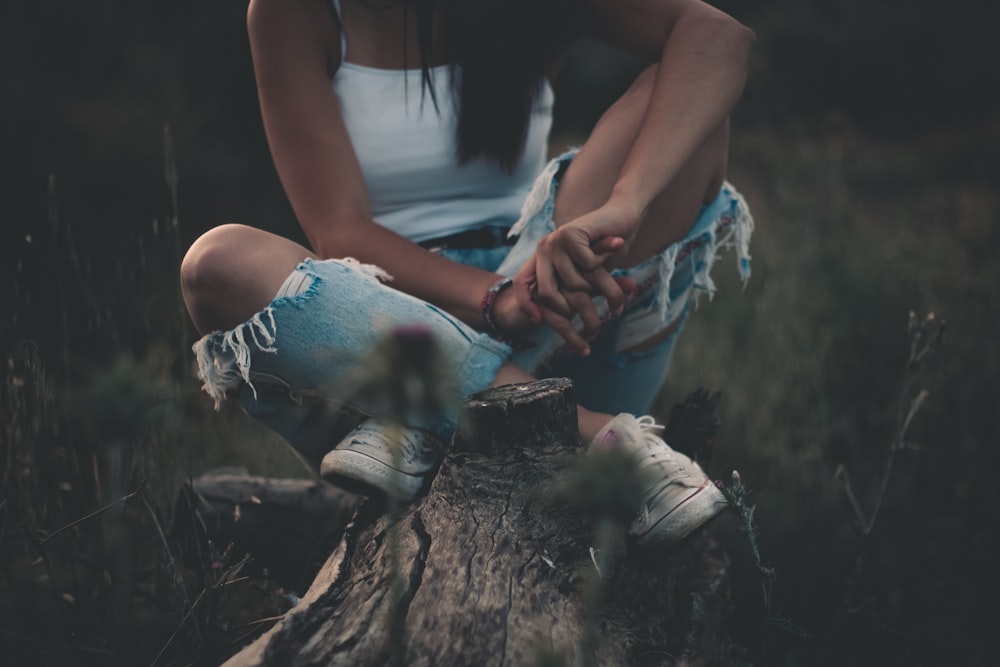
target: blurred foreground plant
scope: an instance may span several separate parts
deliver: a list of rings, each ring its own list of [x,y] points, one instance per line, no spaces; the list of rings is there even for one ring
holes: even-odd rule
[[[357,371],[346,378],[334,379],[333,395],[344,397],[347,402],[388,421],[390,430],[387,435],[396,469],[402,469],[401,461],[405,456],[404,429],[437,425],[444,420],[454,423],[457,419],[459,400],[455,390],[455,380],[449,372],[450,366],[430,328],[417,325],[395,327],[372,348]],[[405,596],[408,585],[399,562],[400,538],[398,520],[402,508],[400,499],[387,493],[385,509],[391,519],[386,538],[390,574],[392,578],[390,590],[391,606],[386,622],[391,654],[388,665],[406,665],[407,640],[405,635],[406,605]],[[444,456],[448,443],[441,443],[440,457]]]

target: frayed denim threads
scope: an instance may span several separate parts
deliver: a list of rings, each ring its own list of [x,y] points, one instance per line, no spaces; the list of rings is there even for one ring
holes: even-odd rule
[[[733,248],[737,257],[737,268],[744,283],[750,278],[749,246],[754,224],[745,200],[727,181],[714,201],[703,207],[685,238],[634,267],[614,270],[613,275],[633,278],[638,289],[620,317],[610,319],[604,297],[594,299],[605,324],[591,346],[591,356],[583,358],[571,352],[557,333],[541,326],[528,336],[535,346],[513,353],[511,361],[538,377],[571,377],[580,404],[591,409],[613,413],[625,411],[637,414],[647,412],[666,375],[679,334],[699,294],[711,296],[717,291],[710,274],[721,249]],[[441,250],[442,256],[511,277],[531,258],[540,239],[555,230],[553,214],[559,178],[577,152],[572,149],[549,162],[527,198],[520,217],[509,233],[518,239],[513,246],[482,250]],[[669,327],[675,327],[674,333],[651,349],[635,354],[628,351]]]
[[[432,331],[455,379],[455,400],[489,387],[502,363],[508,359],[538,377],[566,376],[574,381],[579,402],[592,411],[646,413],[665,377],[680,333],[699,294],[713,295],[716,289],[710,273],[721,249],[734,248],[740,277],[745,281],[751,276],[749,246],[754,223],[743,197],[727,182],[713,202],[704,207],[685,238],[636,266],[613,273],[635,279],[638,290],[619,318],[609,318],[591,345],[592,353],[587,359],[568,352],[563,339],[546,326],[539,327],[528,336],[535,346],[512,354],[511,348],[476,330],[434,306],[381,283],[392,279],[380,268],[351,259],[302,262],[296,270],[305,274],[303,293],[275,298],[269,306],[232,331],[211,333],[194,344],[200,380],[217,407],[228,394],[246,385],[257,401],[254,377],[278,378],[291,395],[309,395],[346,403],[350,397],[340,395],[339,381],[359,368],[378,339],[400,326],[425,325]],[[534,252],[538,240],[555,229],[552,215],[560,175],[576,153],[571,151],[551,161],[536,181],[510,234],[517,236],[515,245],[488,249],[440,249],[442,257],[512,277]],[[670,336],[650,349],[635,353],[630,351],[669,327],[676,327]],[[436,424],[433,430],[443,432],[454,425],[447,421]],[[608,311],[604,298],[594,300],[602,315]],[[244,404],[252,398],[242,391]]]
[[[267,308],[231,331],[210,333],[194,345],[200,379],[217,406],[228,393],[246,384],[256,394],[253,383],[256,375],[278,378],[293,391],[318,393],[328,400],[348,403],[352,398],[343,394],[342,380],[363,367],[375,341],[402,326],[425,325],[434,337],[454,379],[455,400],[488,387],[511,348],[470,327],[430,304],[380,283],[389,276],[377,268],[350,260],[305,260],[295,269],[309,276],[309,286],[300,294],[276,298]]]

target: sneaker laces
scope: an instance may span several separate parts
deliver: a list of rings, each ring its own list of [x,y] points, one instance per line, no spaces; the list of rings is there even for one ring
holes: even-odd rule
[[[679,473],[685,478],[690,476],[687,467],[691,460],[669,447],[662,437],[657,434],[664,430],[664,425],[658,424],[652,416],[646,415],[636,419],[639,429],[639,446],[636,451],[637,465],[644,467],[656,465],[662,468],[671,467],[675,473]]]
[[[395,424],[389,421],[376,418],[367,421],[357,428],[350,439],[351,447],[369,449],[381,460],[386,458],[396,465],[410,466],[417,465],[428,466],[440,458],[445,448],[444,443],[436,436],[427,431]]]
[[[665,427],[661,424],[656,423],[655,419],[650,415],[646,415],[636,418],[636,420],[642,431],[648,431],[652,430],[659,431],[663,431]]]
[[[647,524],[650,519],[650,507],[656,504],[664,494],[669,494],[672,487],[680,486],[687,488],[699,485],[687,483],[692,477],[693,462],[685,456],[672,449],[658,434],[664,430],[664,425],[658,424],[652,416],[647,415],[636,418],[638,436],[634,453],[637,470],[646,475],[648,484],[645,494],[645,501],[637,518],[640,523]]]

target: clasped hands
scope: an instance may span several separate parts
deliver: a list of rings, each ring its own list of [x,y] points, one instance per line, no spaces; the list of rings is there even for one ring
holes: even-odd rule
[[[601,314],[594,302],[595,297],[604,296],[611,316],[619,316],[636,287],[632,279],[611,276],[609,266],[615,257],[624,256],[636,232],[638,216],[620,207],[610,204],[562,225],[540,240],[533,255],[513,278],[513,286],[499,295],[494,308],[497,323],[502,331],[521,336],[535,326],[543,324],[552,328],[576,351],[584,357],[590,353],[589,341],[597,334],[602,323]],[[574,321],[577,315],[579,319],[579,329]]]

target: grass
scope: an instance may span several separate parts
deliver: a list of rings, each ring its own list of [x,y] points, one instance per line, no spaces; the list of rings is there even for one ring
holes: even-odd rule
[[[176,288],[181,249],[176,212],[177,173],[166,134],[166,188],[173,201],[165,216],[115,239],[112,262],[77,242],[71,226],[62,220],[55,178],[49,178],[47,223],[42,233],[22,238],[3,341],[4,372],[0,392],[0,643],[4,657],[18,664],[212,664],[261,631],[289,606],[284,592],[271,581],[240,576],[246,560],[229,545],[205,545],[205,559],[182,558],[172,527],[178,491],[190,477],[223,464],[277,476],[303,476],[307,474],[286,446],[231,408],[215,415],[200,393],[191,369],[190,344],[193,337]]]
[[[720,295],[700,308],[682,339],[662,400],[664,406],[699,385],[722,389],[723,434],[713,466],[721,477],[736,468],[754,491],[762,547],[778,574],[772,600],[778,611],[815,636],[812,642],[760,632],[753,639],[771,661],[811,664],[970,664],[988,652],[986,584],[998,543],[990,528],[999,499],[991,475],[996,464],[997,406],[992,386],[998,370],[994,287],[1000,277],[996,260],[999,200],[980,160],[998,142],[996,126],[906,143],[878,142],[857,132],[841,117],[832,117],[820,127],[755,132],[736,136],[732,180],[744,190],[757,221],[752,280],[743,293],[730,266],[718,266]],[[909,426],[907,441],[917,446],[901,451],[887,449],[897,430],[897,405],[911,349],[907,323],[910,309],[946,316],[950,327],[942,350],[921,369],[908,402],[922,387],[930,390]],[[867,508],[881,498],[880,526],[865,538],[837,472],[849,468],[858,503]],[[840,618],[844,589],[861,548],[869,553],[850,615]],[[896,456],[894,476],[882,496],[879,491],[888,456]]]
[[[683,337],[657,413],[699,386],[722,390],[723,430],[709,471],[724,479],[737,468],[754,512],[758,557],[736,558],[736,597],[759,601],[762,572],[774,570],[765,614],[746,604],[737,631],[759,664],[971,664],[988,661],[997,498],[997,399],[993,386],[1000,370],[1000,316],[993,291],[1000,282],[1000,199],[994,185],[1000,126],[986,125],[969,132],[951,131],[909,142],[878,141],[855,129],[845,117],[833,113],[820,123],[735,132],[731,178],[745,194],[757,220],[752,279],[744,291],[726,255],[716,270],[719,295],[703,302]],[[166,203],[154,222],[132,226],[103,250],[69,223],[85,214],[61,205],[60,182],[50,180],[47,217],[30,238],[20,238],[3,356],[0,528],[0,642],[5,654],[24,664],[182,664],[214,661],[260,630],[287,604],[276,585],[242,577],[240,557],[215,544],[213,559],[192,565],[179,558],[170,533],[174,498],[185,479],[219,465],[238,465],[272,477],[304,474],[282,444],[232,408],[215,415],[191,374],[190,340],[177,292],[177,262],[190,229],[177,215],[177,192],[184,193],[184,171],[167,158]],[[902,404],[929,389],[899,441],[898,402],[910,359],[909,311],[936,313],[950,322],[944,346],[918,370]]]

